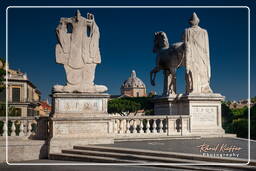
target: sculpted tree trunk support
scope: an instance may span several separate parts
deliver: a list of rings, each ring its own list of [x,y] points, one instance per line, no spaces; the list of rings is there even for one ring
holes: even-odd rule
[[[56,46],[56,63],[63,64],[66,72],[67,86],[55,85],[54,88],[54,92],[103,92],[107,91],[107,87],[100,85],[94,85],[95,70],[97,64],[101,63],[101,58],[99,48],[99,40],[100,36],[99,29],[94,19],[93,14],[88,13],[86,18],[82,17],[79,11],[77,11],[76,16],[71,18],[61,18],[60,23],[57,27],[56,30],[58,42]]]

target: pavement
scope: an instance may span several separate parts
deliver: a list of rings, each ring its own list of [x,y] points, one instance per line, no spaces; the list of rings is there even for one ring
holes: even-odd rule
[[[115,142],[115,144],[104,144],[99,146],[119,147],[150,150],[170,152],[188,153],[192,154],[203,155],[203,152],[200,152],[200,145],[204,144],[211,148],[213,148],[209,151],[209,147],[207,153],[213,154],[216,153],[234,153],[239,155],[233,158],[239,158],[248,159],[248,140],[239,138],[203,138],[201,139],[181,139],[159,140],[133,141]],[[68,170],[77,171],[102,171],[100,170],[109,171],[121,170],[124,171],[160,171],[170,170],[171,169],[163,168],[159,168],[147,166],[138,166],[102,165],[61,165],[67,163],[67,161],[58,161],[43,159],[45,160],[38,160],[28,161],[20,163],[22,165],[8,165],[5,163],[0,163],[0,171],[34,171],[32,170],[40,171],[70,171]],[[251,154],[251,159],[256,160],[256,141],[250,141]],[[225,149],[237,149],[230,152],[226,151],[219,151],[220,147],[225,145]],[[178,171],[185,169],[179,169],[173,168],[171,170]],[[213,150],[215,146],[219,146],[217,150]],[[75,164],[79,164],[79,162],[71,162]],[[36,165],[25,165],[30,163],[34,164]],[[58,165],[54,165],[54,163],[61,163]]]
[[[116,166],[110,165],[61,165],[38,165],[34,166],[28,165],[11,165],[3,164],[4,163],[0,164],[0,170],[3,171],[166,171],[171,169],[169,168],[160,168],[145,166],[122,166],[114,165]],[[45,163],[49,164],[60,163],[66,163],[67,161],[41,160],[35,160],[31,161],[28,161],[24,163],[31,163],[33,164],[36,163]],[[177,171],[181,171],[185,169],[176,169],[174,168],[170,170]],[[79,164],[79,162],[72,162],[68,161],[69,163]]]
[[[138,149],[152,150],[169,152],[190,153],[190,154],[205,155],[209,154],[210,155],[215,155],[221,154],[225,155],[226,154],[232,154],[232,153],[236,154],[231,157],[233,158],[237,158],[248,159],[248,141],[247,139],[237,138],[230,138],[224,137],[226,138],[212,138],[190,139],[181,139],[159,140],[136,141],[134,141],[114,142],[116,143],[112,144],[101,145],[99,146],[120,147]],[[256,160],[256,141],[252,140],[250,142],[250,152],[251,150],[250,157],[251,159]],[[207,152],[201,151],[200,153],[200,147],[198,146],[205,144],[205,148],[208,145],[213,148],[217,146],[218,144],[218,148],[216,151],[212,150],[208,150]],[[237,147],[239,148],[233,149],[230,153],[228,150],[232,150],[232,147]]]

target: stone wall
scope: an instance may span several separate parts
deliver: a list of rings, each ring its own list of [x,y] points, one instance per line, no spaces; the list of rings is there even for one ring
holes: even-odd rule
[[[7,157],[8,157],[6,161],[6,143],[5,138],[1,137],[0,142],[0,162],[9,162],[7,163],[18,161],[34,160],[47,158],[48,156],[48,150],[46,142],[43,140],[33,140],[17,138],[8,138],[8,147],[7,152],[8,150]]]

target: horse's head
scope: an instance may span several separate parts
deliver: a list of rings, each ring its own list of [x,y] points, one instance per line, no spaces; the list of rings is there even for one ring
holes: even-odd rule
[[[161,31],[159,32],[155,32],[154,35],[154,42],[153,53],[155,53],[159,50],[165,48],[169,48],[169,44],[168,39],[165,32]]]

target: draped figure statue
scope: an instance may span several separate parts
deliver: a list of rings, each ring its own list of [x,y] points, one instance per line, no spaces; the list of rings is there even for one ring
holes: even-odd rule
[[[186,92],[187,94],[192,93],[212,93],[212,91],[210,87],[210,79],[211,75],[210,64],[209,45],[208,34],[206,30],[198,26],[200,20],[199,19],[196,14],[197,13],[193,13],[193,14],[189,21],[191,27],[187,28],[184,33],[183,38],[183,39],[185,46],[185,58],[186,76],[185,74],[186,82]]]
[[[54,92],[103,92],[107,91],[107,87],[102,85],[95,85],[94,80],[96,65],[101,63],[101,57],[99,47],[99,40],[100,36],[99,29],[94,19],[94,15],[89,13],[87,14],[87,18],[82,17],[78,9],[76,13],[75,17],[69,18],[60,18],[60,24],[57,26],[56,31],[58,42],[56,46],[56,62],[64,65],[64,67],[66,74],[67,85],[64,86],[60,85],[54,85]]]

